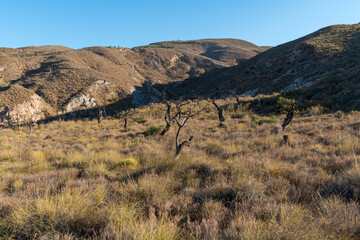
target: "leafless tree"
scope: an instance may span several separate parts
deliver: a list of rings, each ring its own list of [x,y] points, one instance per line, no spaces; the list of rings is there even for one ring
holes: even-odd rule
[[[218,125],[220,126],[224,126],[225,124],[225,118],[223,114],[223,106],[220,106],[216,104],[215,100],[212,101],[213,104],[216,108],[218,112],[218,116],[220,124]]]
[[[181,104],[183,104],[183,102],[181,98],[178,100],[168,100],[167,97],[167,91],[169,91],[165,89],[162,93],[162,101],[166,106],[166,112],[164,118],[166,125],[165,127],[160,134],[162,136],[163,136],[169,131],[172,124],[173,123],[175,122],[175,119],[179,113],[172,114],[172,111],[174,111],[174,109],[178,109],[181,108]],[[175,94],[171,92],[172,95],[176,96]]]
[[[190,136],[189,139],[182,142],[180,142],[179,138],[181,130],[185,125],[189,119],[197,115],[200,112],[195,112],[194,107],[190,108],[189,109],[184,111],[182,108],[187,105],[185,104],[187,103],[179,103],[176,107],[176,111],[177,111],[173,119],[177,123],[178,129],[177,129],[175,141],[176,145],[176,151],[175,156],[179,156],[184,146],[189,146],[191,142],[193,139],[193,135]]]
[[[116,116],[119,117],[119,118],[124,120],[124,126],[123,124],[124,129],[127,129],[128,118],[134,113],[134,109],[132,108],[130,109],[124,110],[120,112],[117,113]]]
[[[33,131],[34,126],[38,125],[37,124],[37,120],[38,121],[41,115],[41,111],[37,111],[33,113],[26,123],[29,127],[29,133],[31,134]]]
[[[98,110],[98,116],[97,117],[99,125],[104,118],[104,112],[103,108],[99,107]]]
[[[182,105],[183,106],[187,104],[181,99],[174,101],[176,100],[167,100],[166,98],[166,94],[167,93],[163,92],[163,98],[162,102],[166,105],[167,108],[166,113],[164,117],[165,123],[166,121],[166,125],[165,127],[160,134],[162,136],[163,136],[169,131],[172,124],[181,112]],[[174,113],[171,112],[174,111]]]

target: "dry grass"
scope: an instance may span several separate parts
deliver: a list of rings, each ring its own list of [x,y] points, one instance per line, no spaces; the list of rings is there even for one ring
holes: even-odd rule
[[[236,113],[240,118],[230,118],[234,113],[229,110],[225,112],[227,127],[219,128],[216,112],[212,111],[190,120],[181,135],[184,140],[191,134],[195,136],[192,145],[185,149],[178,159],[174,158],[174,128],[161,138],[157,132],[147,133],[151,127],[162,125],[163,105],[152,105],[137,110],[135,117],[140,116],[148,120],[142,124],[130,119],[129,130],[124,130],[119,120],[104,120],[100,125],[95,121],[78,121],[54,122],[36,127],[31,135],[26,128],[16,132],[9,129],[1,129],[0,160],[0,239],[355,239],[360,238],[360,165],[359,160],[360,148],[358,123],[359,119],[357,114],[343,116],[339,118],[332,114],[316,116],[296,117],[286,131],[290,138],[290,146],[285,146],[282,141],[282,134],[277,134],[272,130],[284,116],[270,116],[275,121],[262,121],[268,117],[253,117],[251,112]]]

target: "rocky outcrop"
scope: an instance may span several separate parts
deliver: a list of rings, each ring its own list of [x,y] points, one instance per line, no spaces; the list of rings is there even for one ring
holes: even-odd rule
[[[115,85],[104,80],[99,80],[93,84],[85,93],[71,99],[71,101],[66,105],[65,109],[65,113],[75,112],[76,111],[90,109],[105,105],[110,101],[115,101],[119,95],[119,91]]]
[[[10,126],[14,126],[27,124],[32,122],[36,122],[43,119],[51,114],[51,109],[38,95],[34,94],[20,102],[12,104],[12,106],[4,106],[0,107],[0,122],[3,124],[7,124]]]
[[[95,98],[89,94],[84,94],[82,95],[74,98],[66,105],[65,112],[66,113],[72,112],[84,109],[88,109],[97,107],[98,105]]]

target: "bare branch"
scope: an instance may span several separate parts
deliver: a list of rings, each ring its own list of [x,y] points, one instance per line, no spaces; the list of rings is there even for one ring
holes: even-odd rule
[[[239,96],[233,91],[229,90],[229,93],[236,98],[237,103],[240,104],[241,102]]]

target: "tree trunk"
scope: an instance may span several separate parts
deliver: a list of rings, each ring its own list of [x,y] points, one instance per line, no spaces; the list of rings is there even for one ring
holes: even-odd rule
[[[176,145],[176,151],[175,156],[177,156],[181,153],[181,149],[182,150],[184,146],[189,146],[193,138],[193,136],[189,136],[191,137],[187,140],[178,145]]]
[[[124,118],[124,128],[127,129],[127,118]]]
[[[214,100],[213,103],[213,104],[216,108],[218,112],[218,116],[220,124],[220,126],[223,126],[225,121],[225,119],[223,115],[223,109],[216,104]]]
[[[160,135],[163,136],[167,133],[165,132],[168,132],[171,126],[171,125],[168,121],[165,127],[161,133]]]
[[[223,115],[223,109],[220,109],[219,107],[218,111],[218,115],[220,123],[221,125],[224,121],[225,123],[225,119]]]

